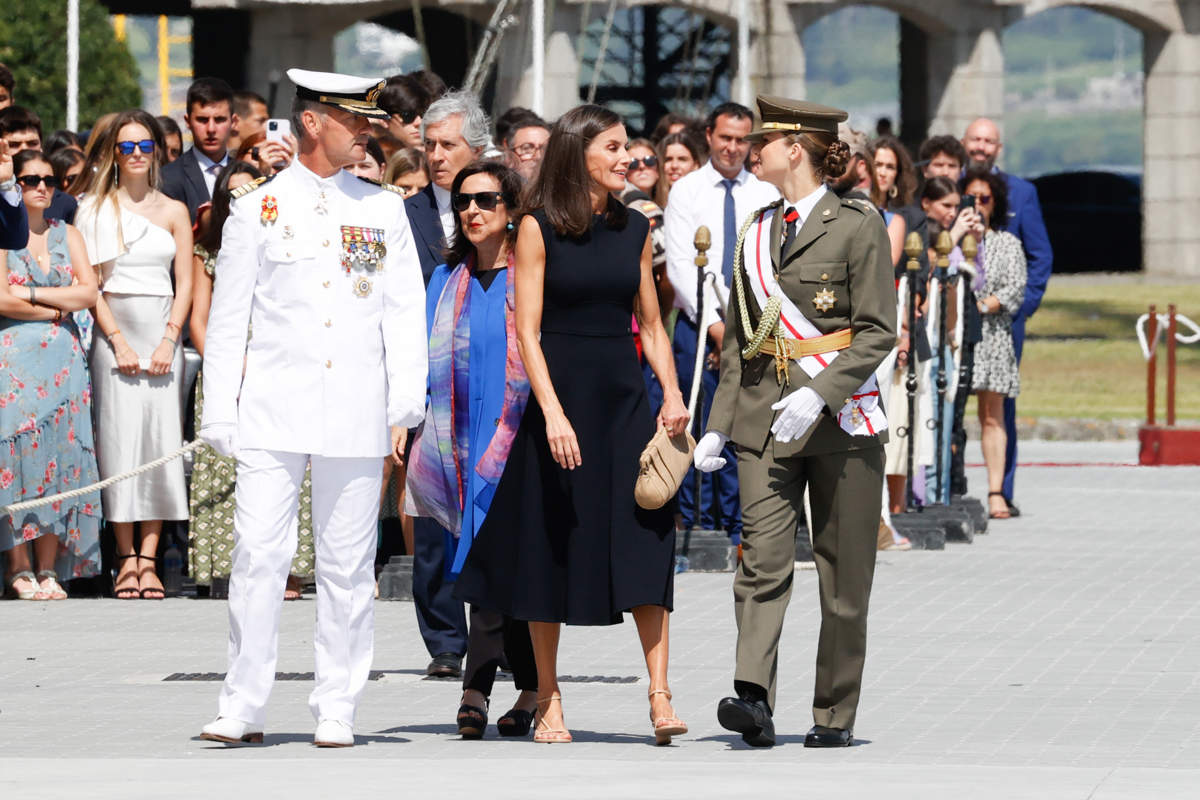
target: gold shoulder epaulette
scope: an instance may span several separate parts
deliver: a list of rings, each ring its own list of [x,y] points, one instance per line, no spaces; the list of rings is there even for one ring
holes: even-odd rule
[[[361,180],[382,189],[403,195],[404,190],[394,185],[384,183],[378,180],[362,176],[356,176]]]
[[[260,177],[242,185],[231,191],[230,195],[232,199],[237,199],[252,192],[270,180],[272,178],[264,177]]]
[[[858,198],[842,198],[841,204],[845,207],[852,208],[864,213],[869,211],[878,213],[878,209],[869,201]]]

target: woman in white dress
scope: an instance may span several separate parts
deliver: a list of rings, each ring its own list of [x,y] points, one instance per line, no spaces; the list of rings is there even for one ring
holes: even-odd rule
[[[97,457],[101,478],[124,472],[177,449],[182,442],[182,413],[185,392],[180,336],[191,302],[192,233],[187,207],[159,192],[159,165],[164,143],[160,128],[152,117],[139,109],[122,112],[104,131],[99,146],[98,168],[90,176],[76,221],[101,278],[102,294],[95,308],[96,328],[90,359],[95,404]],[[113,523],[119,569],[114,591],[119,599],[162,599],[164,592],[156,570],[156,556],[163,520],[187,520],[189,509],[182,464],[179,459],[103,490],[102,501],[106,519]],[[135,545],[135,523],[140,523],[140,540]]]

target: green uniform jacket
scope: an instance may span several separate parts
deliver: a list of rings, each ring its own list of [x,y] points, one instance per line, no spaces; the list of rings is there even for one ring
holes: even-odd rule
[[[821,198],[797,234],[787,253],[781,255],[783,232],[782,213],[774,213],[771,227],[772,257],[780,288],[823,335],[848,327],[853,331],[853,343],[812,380],[794,361],[789,361],[789,385],[778,384],[773,356],[757,355],[744,362],[740,354],[753,332],[743,330],[735,292],[731,291],[722,350],[720,379],[706,430],[723,433],[741,447],[760,453],[771,444],[776,457],[808,456],[879,446],[886,438],[886,431],[878,436],[850,436],[837,424],[836,414],[890,352],[896,341],[896,295],[888,234],[879,214],[869,202],[853,199],[840,199],[831,191]],[[782,396],[809,385],[827,402],[822,415],[806,435],[785,444],[774,441],[770,431],[776,413],[771,408]],[[829,311],[819,312],[813,304],[814,296],[826,288],[833,292],[837,301]],[[756,325],[761,313],[748,284],[743,284],[752,322]],[[745,263],[754,264],[753,225],[746,237]],[[734,279],[748,281],[745,269]]]

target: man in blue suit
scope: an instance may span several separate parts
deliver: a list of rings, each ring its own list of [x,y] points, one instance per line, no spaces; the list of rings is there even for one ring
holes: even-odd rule
[[[445,263],[446,240],[454,233],[454,213],[451,207],[450,190],[459,171],[478,158],[490,141],[488,118],[474,95],[466,91],[449,92],[429,106],[422,118],[422,136],[430,173],[430,184],[404,202],[426,285],[437,266]],[[467,647],[467,623],[462,603],[453,598],[446,560],[447,548],[443,529],[430,518],[417,517],[414,521],[413,593],[419,628],[432,660],[425,671],[432,677],[461,678],[461,661]]]
[[[1003,175],[1007,184],[1009,209],[1006,229],[1021,240],[1027,261],[1027,281],[1023,303],[1011,322],[1016,357],[1019,363],[1022,355],[1026,321],[1039,307],[1051,276],[1053,255],[1035,187],[1031,182],[999,170],[994,165],[1002,146],[999,127],[990,119],[979,117],[968,126],[963,141],[970,162],[985,165]],[[1003,491],[1011,516],[1019,516],[1020,510],[1014,503],[1014,480],[1017,458],[1016,399],[1006,397],[1004,404],[1007,445]]]
[[[14,179],[13,162],[6,144],[0,139],[0,250],[19,250],[27,246],[29,232],[27,216],[22,201],[22,195]]]

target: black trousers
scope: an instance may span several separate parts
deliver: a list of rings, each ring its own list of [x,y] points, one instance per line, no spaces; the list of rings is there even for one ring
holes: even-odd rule
[[[529,631],[528,623],[513,619],[500,613],[472,605],[470,611],[470,626],[464,675],[463,688],[477,690],[486,697],[490,697],[502,654],[506,657],[513,674],[515,687],[520,691],[537,690],[537,673]]]

